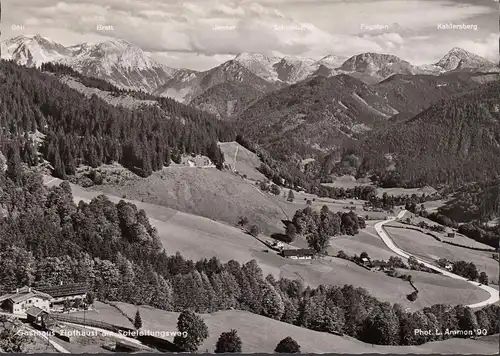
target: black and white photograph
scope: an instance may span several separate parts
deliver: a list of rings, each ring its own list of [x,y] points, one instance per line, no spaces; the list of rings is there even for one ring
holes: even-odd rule
[[[0,0],[0,353],[38,354],[185,353],[294,354],[417,354],[498,355],[500,336],[499,258],[500,222],[500,10],[498,0]]]

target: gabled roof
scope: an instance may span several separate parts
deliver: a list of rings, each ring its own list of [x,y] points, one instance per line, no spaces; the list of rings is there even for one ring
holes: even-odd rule
[[[37,297],[43,299],[50,300],[51,296],[47,294],[41,292],[28,287],[24,287],[22,288],[21,288],[17,291],[0,297],[0,303],[6,300],[10,300],[14,304],[22,302],[33,297]]]
[[[49,313],[35,306],[30,307],[25,313],[28,315],[32,316],[37,317],[41,314],[46,313],[44,314],[48,314]]]
[[[88,285],[85,283],[73,283],[75,284],[70,284],[54,286],[37,287],[37,289],[55,298],[69,296],[78,295],[82,295],[88,293],[89,289]]]

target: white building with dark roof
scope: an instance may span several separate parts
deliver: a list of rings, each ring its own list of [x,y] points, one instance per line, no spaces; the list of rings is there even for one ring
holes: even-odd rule
[[[0,296],[0,305],[2,309],[6,310],[11,313],[16,314],[26,314],[26,311],[32,307],[37,307],[47,312],[49,311],[51,296],[45,293],[36,290],[30,287],[23,287],[10,294]]]
[[[26,314],[26,311],[32,307],[37,307],[44,311],[49,312],[50,309],[58,304],[62,304],[66,301],[73,301],[77,299],[83,300],[86,298],[89,288],[87,284],[83,283],[73,283],[64,285],[36,287],[37,288],[27,287],[20,288],[7,295],[0,296],[0,308],[14,314]]]

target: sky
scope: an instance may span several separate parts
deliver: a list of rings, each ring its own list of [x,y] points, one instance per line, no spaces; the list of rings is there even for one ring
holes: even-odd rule
[[[389,53],[416,64],[434,63],[454,47],[459,47],[498,62],[499,52],[499,0],[247,0],[2,0],[2,40],[24,34],[40,34],[64,45],[71,45],[83,42],[93,43],[111,38],[122,38],[140,47],[158,61],[172,67],[204,70],[216,66],[242,52],[258,52],[280,56],[287,55],[319,59],[327,55],[350,56],[365,52]],[[472,25],[471,29],[438,29],[439,24]]]

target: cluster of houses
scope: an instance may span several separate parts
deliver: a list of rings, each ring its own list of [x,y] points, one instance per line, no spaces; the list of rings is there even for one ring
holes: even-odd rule
[[[0,296],[0,309],[6,312],[23,316],[27,316],[28,321],[33,320],[38,322],[42,315],[62,309],[64,304],[68,302],[73,302],[77,300],[83,301],[87,296],[89,289],[87,285],[83,283],[70,284],[53,286],[39,287],[34,288],[26,286],[15,290],[8,294]]]

